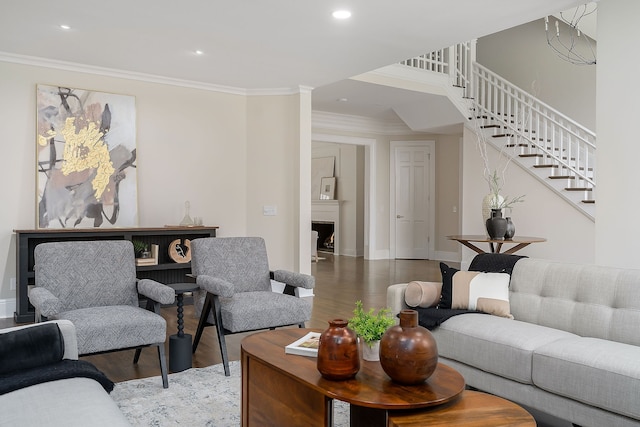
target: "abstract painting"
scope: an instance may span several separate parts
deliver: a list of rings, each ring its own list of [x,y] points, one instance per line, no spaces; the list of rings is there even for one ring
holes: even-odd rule
[[[37,228],[85,228],[136,227],[138,222],[137,201],[136,138],[136,122],[135,97],[64,87],[37,85]]]

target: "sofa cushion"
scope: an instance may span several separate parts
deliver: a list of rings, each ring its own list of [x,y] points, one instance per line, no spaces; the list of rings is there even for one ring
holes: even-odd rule
[[[432,332],[437,342],[439,355],[477,368],[498,375],[526,384],[532,384],[532,358],[534,350],[543,345],[565,338],[576,338],[574,334],[528,323],[508,319],[501,317],[470,313],[453,317],[444,322]]]
[[[25,388],[3,395],[0,399],[0,427],[13,427],[17,426],[26,427],[56,426],[75,427],[106,427],[127,426],[131,425],[120,410],[114,400],[109,396],[98,382],[88,378],[73,378],[43,383]]]
[[[533,355],[533,383],[540,388],[594,406],[640,420],[640,363],[640,347],[594,338],[583,338],[577,337],[558,340],[537,348]]]
[[[417,307],[424,308],[434,307],[440,302],[442,284],[434,282],[410,281],[407,286],[404,295],[406,306],[413,308]]]
[[[467,271],[461,271],[440,263],[443,281],[439,308],[450,309],[461,309],[478,310],[504,317],[512,318],[509,307],[509,275],[505,273],[487,273]]]
[[[164,342],[166,338],[166,321],[155,313],[138,307],[123,305],[121,306],[110,306],[86,308],[60,313],[56,318],[69,320],[75,324],[78,341],[78,352],[82,355],[122,348],[137,347],[143,345],[149,345]],[[130,327],[133,320],[139,326],[135,330]]]

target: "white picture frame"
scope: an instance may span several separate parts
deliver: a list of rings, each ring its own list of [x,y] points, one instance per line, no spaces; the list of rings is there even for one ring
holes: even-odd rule
[[[321,180],[320,196],[320,200],[334,200],[335,196],[335,191],[336,177],[322,177]]]

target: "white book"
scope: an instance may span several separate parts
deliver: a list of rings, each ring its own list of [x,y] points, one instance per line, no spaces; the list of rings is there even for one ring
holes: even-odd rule
[[[285,347],[285,353],[313,357],[317,357],[319,340],[321,333],[319,332],[310,332],[306,334],[306,335]]]

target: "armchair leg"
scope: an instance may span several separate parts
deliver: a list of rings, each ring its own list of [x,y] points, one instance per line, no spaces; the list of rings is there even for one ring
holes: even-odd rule
[[[159,345],[158,343],[158,353],[160,365],[162,379],[163,387],[165,389],[169,387],[168,382],[168,378],[166,361],[164,343],[160,343]]]
[[[298,327],[301,328],[305,328],[306,326],[305,327],[305,322],[302,322],[298,324]]]
[[[199,321],[196,332],[194,337],[194,341],[192,347],[192,353],[195,354],[198,345],[202,335],[204,328],[209,325],[207,321],[208,315],[212,308],[212,294],[208,293],[206,295],[204,304],[201,312]]]
[[[219,300],[217,295],[212,295],[212,300],[215,317],[216,329],[224,368],[225,376],[230,376],[229,363],[227,353],[226,345],[224,328],[222,324],[221,311]]]
[[[138,363],[142,348],[137,348],[135,352],[133,363],[136,364]]]

